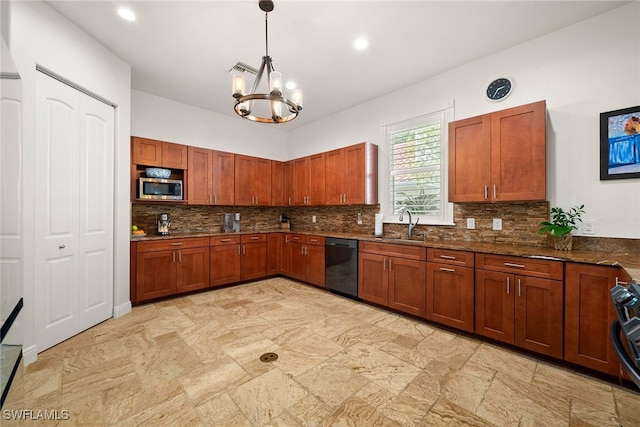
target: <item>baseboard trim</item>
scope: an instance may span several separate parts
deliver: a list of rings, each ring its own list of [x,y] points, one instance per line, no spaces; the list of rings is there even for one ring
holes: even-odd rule
[[[131,312],[132,308],[132,305],[130,301],[127,301],[126,303],[116,306],[114,306],[113,313],[113,317],[116,318],[120,317],[127,314]]]
[[[27,348],[23,348],[22,352],[23,356],[23,360],[24,366],[26,366],[36,361],[37,361],[38,356],[37,345],[33,345]]]

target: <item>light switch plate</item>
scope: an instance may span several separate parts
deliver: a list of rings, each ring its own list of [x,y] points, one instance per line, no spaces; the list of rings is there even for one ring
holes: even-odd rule
[[[467,223],[466,228],[469,229],[475,229],[475,218],[467,218]]]
[[[494,218],[493,221],[493,230],[500,231],[502,230],[502,219],[500,218]]]
[[[236,221],[240,221],[240,213],[236,213],[235,215],[235,219]]]

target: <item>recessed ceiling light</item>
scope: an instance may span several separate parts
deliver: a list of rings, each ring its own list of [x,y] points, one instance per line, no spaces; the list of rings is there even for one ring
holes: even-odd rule
[[[292,90],[296,88],[297,87],[296,83],[292,81],[288,81],[285,86],[288,90]]]
[[[125,8],[119,8],[117,12],[120,17],[128,21],[134,21],[136,20],[136,16],[134,12],[129,9]]]
[[[367,48],[369,44],[368,40],[366,38],[362,37],[358,38],[357,38],[354,43],[354,48],[357,50],[363,50]]]

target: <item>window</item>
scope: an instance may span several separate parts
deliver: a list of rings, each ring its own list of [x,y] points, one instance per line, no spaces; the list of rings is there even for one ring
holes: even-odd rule
[[[386,130],[388,177],[388,187],[386,196],[380,205],[385,205],[383,210],[387,222],[396,222],[401,209],[407,207],[414,216],[420,217],[420,224],[451,224],[453,220],[452,204],[447,202],[447,123],[452,118],[453,105],[438,111],[411,119],[387,125]]]

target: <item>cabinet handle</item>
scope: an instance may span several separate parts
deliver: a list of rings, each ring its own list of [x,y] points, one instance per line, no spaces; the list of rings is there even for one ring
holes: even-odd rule
[[[181,262],[182,262],[182,258],[181,251],[178,251],[178,261]]]
[[[288,197],[288,204],[291,205],[291,197]]]
[[[347,195],[345,192],[344,197],[344,204],[347,204]]]
[[[256,236],[253,236],[249,239],[254,240],[259,240],[260,237]]]
[[[493,198],[496,199],[497,199],[496,183],[495,185],[494,183],[493,188]]]
[[[178,242],[174,243],[171,243],[171,246],[178,246],[183,245],[184,242]]]
[[[440,268],[441,271],[451,272],[455,272],[455,270],[453,269],[441,267]]]
[[[510,294],[510,277],[507,277],[507,294]]]
[[[521,297],[521,279],[518,279],[518,296]]]
[[[240,244],[237,249],[238,253],[239,256],[241,253]]]
[[[456,257],[454,256],[444,255],[440,255],[440,258],[444,259],[455,260],[456,260]]]
[[[217,195],[214,195],[214,203],[217,204]]]
[[[486,185],[484,185],[484,198],[485,200],[488,199],[488,186]]]
[[[392,259],[389,259],[389,271],[392,271]]]
[[[245,255],[246,255],[246,245],[243,245],[242,250],[242,254]]]
[[[384,258],[383,261],[383,271],[387,270],[386,269],[386,258]]]
[[[213,196],[209,195],[209,202],[211,205],[212,201],[212,197]]]
[[[285,235],[285,243],[288,243],[289,241],[289,236],[287,235]]]
[[[172,253],[172,262],[175,263],[176,261],[176,255],[175,251],[173,252]]]
[[[221,242],[229,242],[232,240],[230,239],[222,239]]]
[[[504,266],[508,267],[521,268],[525,268],[525,265],[519,264],[517,264],[505,262],[504,265]]]
[[[255,199],[255,204],[258,205],[259,203],[259,196],[256,196]]]

